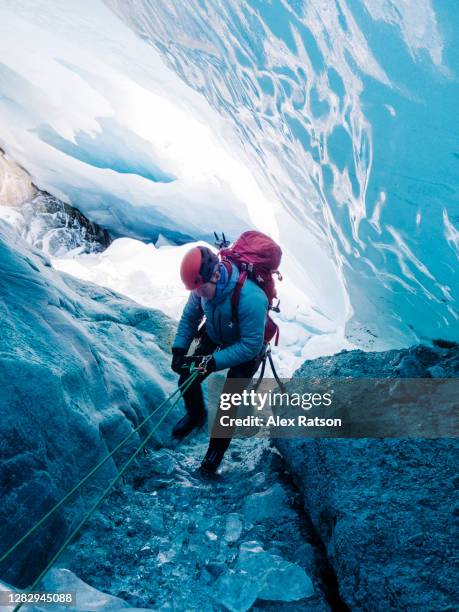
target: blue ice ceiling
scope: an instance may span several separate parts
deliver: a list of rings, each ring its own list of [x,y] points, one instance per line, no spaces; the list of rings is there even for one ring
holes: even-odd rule
[[[459,3],[451,0],[433,2],[422,0],[202,1],[180,3],[107,0],[107,4],[157,49],[186,82],[205,96],[220,113],[231,118],[247,148],[284,205],[322,240],[327,241],[344,273],[354,313],[348,332],[358,334],[364,329],[379,336],[395,339],[438,336],[458,338],[458,292],[457,269],[459,246],[458,170],[459,100]]]
[[[165,235],[195,238],[211,237],[213,229],[225,229],[230,236],[251,225],[273,233],[287,252],[286,269],[320,318],[320,330],[344,328],[351,341],[384,348],[436,337],[455,339],[459,337],[457,272],[459,248],[458,178],[459,4],[454,0],[310,0],[306,1],[188,0],[109,0],[105,2],[71,1],[64,5],[48,0],[4,0],[0,9],[0,145],[29,170],[38,184],[78,206],[92,219],[116,233],[149,239],[159,226]]]

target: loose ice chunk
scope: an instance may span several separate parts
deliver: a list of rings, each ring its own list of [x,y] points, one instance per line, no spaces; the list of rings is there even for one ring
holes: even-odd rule
[[[225,533],[224,537],[227,542],[234,542],[238,540],[242,532],[243,524],[241,519],[241,515],[234,513],[230,513],[227,517],[226,522]]]
[[[305,571],[299,566],[264,550],[258,541],[249,541],[241,544],[236,567],[219,578],[216,584],[215,598],[233,612],[242,612],[248,610],[257,599],[276,601],[296,601],[312,595],[314,591],[312,583]]]
[[[249,576],[246,572],[230,570],[227,573],[220,577],[216,584],[216,588],[214,598],[232,612],[245,612],[249,610],[258,597],[259,585],[257,579]]]
[[[92,587],[84,582],[68,569],[59,568],[50,570],[42,581],[43,590],[54,592],[76,592],[76,607],[70,606],[64,606],[57,608],[53,605],[53,609],[66,610],[70,609],[76,612],[84,611],[88,612],[93,611],[102,612],[129,608],[128,604],[120,598],[104,593]]]
[[[288,506],[285,491],[279,483],[277,483],[265,491],[248,495],[245,501],[244,508],[245,518],[249,521],[257,522],[268,519],[278,520],[279,516],[288,516],[292,514],[292,509]]]
[[[267,552],[256,542],[244,542],[240,547],[237,568],[258,580],[259,585],[258,598],[268,600],[293,601],[307,597],[313,594],[313,588],[312,583],[303,568],[280,557]]]

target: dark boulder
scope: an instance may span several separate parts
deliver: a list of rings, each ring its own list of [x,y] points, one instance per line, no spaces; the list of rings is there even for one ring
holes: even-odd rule
[[[459,603],[457,584],[458,567],[454,560],[459,531],[459,505],[457,500],[459,452],[459,441],[453,438],[423,439],[276,439],[275,443],[281,452],[303,495],[304,505],[323,543],[337,578],[341,598],[350,609],[378,612],[409,610],[431,612],[458,609]],[[385,378],[455,378],[459,376],[459,349],[458,345],[435,342],[432,347],[418,346],[408,349],[383,352],[344,351],[336,355],[305,362],[294,376],[308,378],[342,377]]]

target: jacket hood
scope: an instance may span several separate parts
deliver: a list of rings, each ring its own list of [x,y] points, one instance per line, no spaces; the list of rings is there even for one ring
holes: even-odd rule
[[[239,276],[239,271],[235,264],[231,264],[231,273],[227,281],[226,285],[219,290],[217,295],[213,298],[207,301],[207,303],[213,305],[218,304],[224,301],[227,297],[234,289],[237,283]],[[225,268],[224,264],[220,261],[219,268]]]

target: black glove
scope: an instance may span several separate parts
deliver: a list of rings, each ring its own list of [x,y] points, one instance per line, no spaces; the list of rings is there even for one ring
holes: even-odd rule
[[[178,374],[182,374],[182,367],[186,359],[185,355],[187,351],[182,348],[172,348],[173,355],[171,365],[171,369]]]
[[[202,367],[202,373],[209,374],[216,371],[216,363],[214,357],[210,355],[206,356],[200,355],[195,355],[183,358],[182,367],[191,367],[192,364],[199,369]]]

